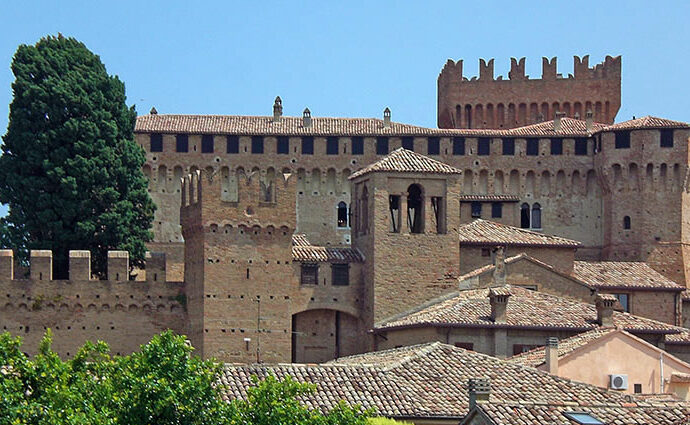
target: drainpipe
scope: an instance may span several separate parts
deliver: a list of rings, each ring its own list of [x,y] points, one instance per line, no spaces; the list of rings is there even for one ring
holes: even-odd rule
[[[658,392],[663,393],[664,391],[664,367],[663,354],[663,350],[660,354],[660,391]]]

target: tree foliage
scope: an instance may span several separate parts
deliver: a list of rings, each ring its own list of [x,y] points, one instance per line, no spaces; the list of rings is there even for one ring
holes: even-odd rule
[[[132,265],[142,265],[145,254],[145,243],[153,238],[150,229],[155,207],[148,194],[146,180],[141,170],[145,157],[143,150],[134,143],[133,135],[136,113],[133,107],[127,108],[124,85],[116,76],[110,76],[100,59],[77,40],[60,36],[42,38],[34,46],[20,45],[15,53],[11,67],[15,77],[7,132],[4,136],[0,161],[0,202],[9,204],[9,212],[0,241],[24,255],[30,249],[49,249],[54,251],[57,275],[65,276],[69,249],[85,249],[94,252],[93,272],[104,276],[108,249],[129,250]]]
[[[328,413],[310,410],[298,400],[316,389],[313,385],[299,383],[289,378],[280,381],[271,375],[262,381],[255,379],[255,386],[248,388],[246,400],[223,401],[223,388],[219,380],[221,370],[220,365],[194,356],[184,337],[175,335],[169,331],[155,337],[138,352],[127,356],[109,356],[107,345],[103,342],[85,344],[72,359],[64,361],[51,349],[51,335],[48,331],[36,356],[29,358],[22,353],[20,339],[11,337],[9,333],[0,334],[0,425],[59,425],[86,424],[111,425],[119,424],[194,425],[365,425],[370,412],[342,403]]]

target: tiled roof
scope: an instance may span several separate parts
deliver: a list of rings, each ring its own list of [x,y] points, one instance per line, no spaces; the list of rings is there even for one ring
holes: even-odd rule
[[[598,328],[596,307],[591,304],[510,285],[506,285],[511,295],[507,307],[505,324],[494,323],[490,316],[489,288],[465,290],[457,292],[455,296],[448,296],[417,311],[399,315],[376,325],[375,331],[385,331],[398,328],[421,327],[510,327],[525,329],[543,329],[583,331]],[[687,329],[673,326],[660,322],[622,312],[613,311],[613,324],[632,333],[643,333],[647,332],[672,334],[687,333]],[[676,335],[666,335],[669,338]]]
[[[657,415],[666,415],[666,409],[680,409],[678,402],[656,407],[642,399],[553,376],[531,368],[505,362],[496,358],[436,342],[343,358],[320,365],[289,364],[271,365],[226,365],[221,377],[227,399],[244,398],[247,386],[252,385],[251,375],[261,378],[273,373],[278,379],[289,376],[301,382],[309,382],[317,385],[316,393],[300,397],[309,408],[329,410],[342,400],[350,404],[359,404],[366,408],[375,408],[379,415],[410,418],[462,418],[467,414],[469,406],[467,382],[470,378],[488,378],[491,383],[490,402],[563,406],[567,404],[573,408],[592,406],[620,409],[623,418],[640,409],[656,409]]]
[[[576,261],[575,260],[573,274],[580,279],[597,288],[606,289],[627,289],[683,291],[685,288],[681,286],[657,272],[644,262],[622,262],[610,261],[598,262]]]
[[[373,172],[393,172],[416,173],[453,174],[461,174],[462,170],[418,153],[400,147],[386,156],[375,162],[353,173],[348,179],[353,179],[362,175]]]
[[[458,199],[462,202],[480,201],[485,202],[501,201],[504,202],[516,202],[520,201],[519,195],[483,195],[472,194],[468,195],[460,195]]]
[[[644,117],[630,120],[608,126],[604,129],[605,131],[614,130],[636,129],[649,128],[690,128],[688,123],[676,121],[650,116],[646,116]]]
[[[548,235],[541,233],[515,227],[490,221],[479,219],[475,220],[462,226],[458,229],[460,245],[488,245],[533,246],[579,247],[580,243],[576,241],[560,237]]]
[[[600,327],[589,331],[578,334],[566,339],[558,341],[558,357],[562,357],[581,347],[586,345],[612,332],[616,332],[616,328],[604,328]],[[520,364],[532,367],[537,367],[545,363],[545,350],[544,346],[540,346],[529,351],[519,354],[507,359],[508,362]]]
[[[513,134],[511,135],[528,137],[533,136],[549,136],[553,137],[562,136],[586,136],[591,133],[595,133],[605,128],[606,124],[593,123],[592,130],[590,133],[587,132],[586,121],[563,117],[561,120],[561,127],[557,134],[554,128],[554,120],[548,121],[526,126],[514,128],[509,131]]]
[[[364,258],[362,254],[358,249],[349,247],[340,247],[318,246],[312,245],[304,234],[294,234],[292,240],[292,253],[293,261],[310,263],[315,262],[333,262],[340,263],[363,262]]]

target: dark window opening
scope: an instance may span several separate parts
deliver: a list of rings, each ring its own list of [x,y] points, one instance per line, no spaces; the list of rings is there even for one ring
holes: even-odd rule
[[[527,144],[526,145],[526,155],[529,156],[537,156],[539,153],[539,139],[538,139],[531,138],[526,140]]]
[[[465,138],[463,137],[454,137],[453,140],[453,155],[465,155]]]
[[[327,140],[327,155],[337,155],[339,152],[339,141],[338,137],[328,137]]]
[[[427,152],[428,155],[439,155],[440,153],[440,139],[437,137],[429,137],[428,141]]]
[[[163,150],[163,145],[162,134],[158,133],[154,133],[150,135],[150,152],[162,152]]]
[[[552,139],[551,140],[551,155],[562,155],[563,151],[563,139],[561,138],[554,138]]]
[[[501,202],[493,202],[491,206],[491,217],[494,218],[502,218],[502,206],[503,206]]]
[[[484,257],[489,257],[491,255],[491,251],[490,248],[483,247],[485,248],[481,248],[481,256]]]
[[[289,137],[285,136],[279,136],[277,140],[277,154],[289,154]]]
[[[597,152],[601,152],[602,150],[602,138],[601,133],[598,137]]]
[[[481,156],[486,156],[490,154],[490,139],[488,138],[479,138],[478,141],[478,149],[477,154]]]
[[[308,155],[312,155],[314,152],[314,141],[313,137],[309,136],[302,138],[301,151],[302,154]]]
[[[525,229],[529,229],[530,227],[530,209],[528,204],[524,202],[521,206],[521,222],[520,227]]]
[[[628,294],[618,293],[617,294],[613,294],[618,300],[622,307],[625,312],[629,312],[629,298]]]
[[[466,124],[466,128],[471,129],[472,127],[472,106],[470,105],[466,105],[465,108]]]
[[[630,148],[630,131],[618,131],[614,133],[615,135],[615,148],[618,149],[625,149]]]
[[[445,205],[443,197],[431,197],[431,203],[436,223],[436,230],[438,234],[446,234],[445,225]]]
[[[251,153],[254,154],[263,154],[264,152],[264,138],[261,136],[252,136],[251,141]]]
[[[361,212],[360,217],[361,215],[360,223],[361,221],[361,227],[360,231],[363,233],[367,233],[368,229],[369,222],[368,209],[368,190],[366,186],[363,189],[362,195],[360,203]]]
[[[642,384],[634,384],[634,393],[637,394],[641,394],[642,392]]]
[[[674,134],[674,130],[672,129],[663,129],[661,130],[660,131],[660,147],[665,148],[672,148],[674,144],[674,139],[673,141]]]
[[[623,220],[623,227],[626,231],[627,230],[631,229],[631,220],[630,216],[625,216]]]
[[[332,285],[341,286],[345,286],[349,285],[349,264],[331,264],[332,274]]]
[[[390,219],[391,217],[389,231],[396,233],[400,231],[400,195],[389,195],[389,203]]]
[[[377,137],[376,144],[376,151],[377,155],[387,155],[389,152],[389,141],[388,137]]]
[[[482,204],[481,202],[475,201],[471,203],[471,217],[474,218],[481,218]]]
[[[213,135],[202,135],[202,139],[201,150],[202,153],[213,153],[214,151],[214,140]]]
[[[363,137],[353,137],[352,140],[352,154],[355,155],[363,155],[364,151],[364,148]]]
[[[581,156],[587,155],[587,139],[585,138],[579,138],[575,139],[575,155],[580,156]]]
[[[337,227],[342,228],[347,227],[348,223],[348,210],[347,205],[346,203],[342,201],[338,203],[337,208]]]
[[[318,268],[319,268],[317,264],[301,264],[301,278],[300,283],[303,285],[318,285]]]
[[[460,348],[467,350],[473,351],[473,343],[465,342],[456,342],[455,341],[454,346]]]
[[[423,233],[424,229],[423,224],[423,195],[421,187],[416,184],[408,186],[407,210],[409,233]]]
[[[536,203],[532,206],[531,228],[536,229],[540,229],[542,228],[541,219],[541,211],[540,204]]]
[[[514,344],[513,347],[513,355],[521,354],[536,348],[540,346],[538,345],[524,344]]]
[[[176,152],[188,152],[188,135],[184,134],[180,134],[176,135]]]
[[[401,146],[405,149],[412,151],[414,151],[414,138],[412,137],[403,137],[401,142]]]
[[[239,153],[239,137],[237,136],[227,136],[226,143],[226,152],[230,154],[235,154]]]
[[[506,138],[502,140],[503,146],[502,154],[505,155],[511,156],[515,154],[515,142],[513,138]]]

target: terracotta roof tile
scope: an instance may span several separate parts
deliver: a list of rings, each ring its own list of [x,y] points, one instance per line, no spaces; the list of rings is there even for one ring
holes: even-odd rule
[[[688,123],[676,121],[650,116],[646,116],[644,117],[630,120],[615,124],[605,127],[605,131],[617,130],[651,128],[690,128]]]
[[[581,244],[577,241],[519,228],[481,219],[477,219],[462,226],[458,229],[460,245],[499,245],[522,246],[544,246],[567,247],[576,248]]]
[[[611,261],[597,262],[575,261],[573,273],[576,277],[586,282],[594,287],[604,289],[632,289],[655,290],[666,290],[681,291],[685,288],[662,275],[643,262],[621,262]]]
[[[292,240],[292,253],[293,261],[310,263],[315,262],[330,262],[341,263],[364,262],[364,257],[358,249],[350,247],[340,247],[318,246],[312,245],[304,234],[294,234]]]
[[[461,174],[462,170],[431,158],[400,147],[386,156],[375,162],[353,173],[348,179],[353,179],[365,174],[373,172],[393,172],[416,173],[453,174]]]
[[[572,118],[563,117],[561,120],[561,127],[558,133],[555,132],[554,125],[554,120],[548,121],[526,126],[511,129],[510,132],[515,136],[522,136],[526,137],[535,136],[539,136],[543,137],[548,136],[555,137],[560,136],[564,137],[571,136],[587,136],[588,134],[585,121]],[[595,133],[605,128],[606,124],[593,123],[592,133]]]
[[[501,195],[485,195],[472,194],[468,195],[460,195],[458,199],[462,202],[469,202],[473,201],[490,202],[496,201],[509,202],[516,202],[520,201],[519,195],[507,195],[509,194]]]

